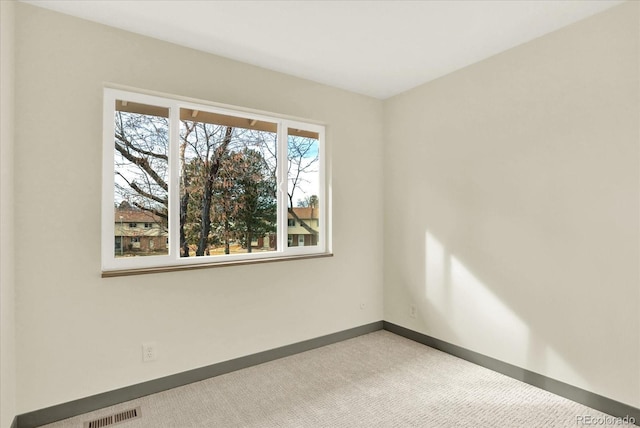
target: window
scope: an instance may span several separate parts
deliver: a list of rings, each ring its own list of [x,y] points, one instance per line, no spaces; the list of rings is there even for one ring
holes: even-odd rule
[[[140,250],[141,247],[140,242],[141,244],[140,237],[134,236],[135,237],[130,237],[130,245],[128,250],[126,254],[130,254],[130,252],[136,251]]]
[[[324,126],[261,114],[219,107],[210,103],[197,103],[106,88],[104,93],[103,264],[104,271],[211,263],[328,253],[328,206],[325,189]],[[299,228],[296,247],[286,228],[292,226]],[[163,238],[167,246],[152,243]],[[131,231],[142,223],[145,230]],[[144,234],[142,241],[132,233]],[[123,220],[129,229],[122,227]]]

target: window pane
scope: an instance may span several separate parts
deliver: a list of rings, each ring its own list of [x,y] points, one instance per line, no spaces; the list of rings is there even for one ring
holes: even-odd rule
[[[320,214],[320,182],[319,137],[317,133],[288,128],[288,185],[287,189],[288,201],[288,235],[297,235],[297,239],[287,241],[289,246],[314,246],[318,245]]]
[[[115,108],[114,163],[115,182],[114,195],[114,213],[115,257],[124,257],[159,255],[168,255],[168,250],[165,243],[169,233],[168,226],[168,168],[169,134],[168,109],[159,107],[118,100]]]
[[[245,118],[187,109],[180,109],[180,256],[187,257],[273,251],[277,249],[276,135],[276,124]]]

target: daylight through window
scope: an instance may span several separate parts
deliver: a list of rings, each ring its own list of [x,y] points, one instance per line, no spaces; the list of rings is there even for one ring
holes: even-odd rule
[[[327,206],[325,192],[324,128],[319,125],[159,97],[105,88],[104,110],[103,270],[131,269],[321,253],[327,252]]]

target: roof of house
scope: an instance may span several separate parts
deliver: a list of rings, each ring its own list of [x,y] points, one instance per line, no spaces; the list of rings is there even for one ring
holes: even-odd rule
[[[114,213],[114,220],[116,223],[121,221],[125,223],[134,222],[149,222],[162,223],[163,219],[148,211],[129,209],[116,209]],[[301,207],[294,207],[293,210],[298,217],[302,219],[317,219],[319,216],[319,208]],[[288,218],[294,218],[292,214],[288,212]]]
[[[320,209],[316,207],[315,208],[307,207],[294,207],[293,210],[298,217],[302,219],[317,219],[319,216]],[[294,218],[292,214],[288,212],[288,218]]]
[[[114,213],[114,221],[117,223],[121,221],[125,223],[134,222],[138,222],[145,223],[149,222],[154,223],[162,223],[163,219],[156,215],[148,211],[131,209],[116,209]]]

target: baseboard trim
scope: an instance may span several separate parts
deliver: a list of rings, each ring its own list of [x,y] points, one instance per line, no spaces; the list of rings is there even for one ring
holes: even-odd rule
[[[640,420],[640,409],[634,407],[510,364],[386,321],[379,321],[361,326],[254,354],[126,387],[19,415],[14,418],[10,428],[33,428],[152,394],[271,361],[331,344],[383,329],[455,356],[587,406],[615,417],[633,417],[637,424]]]
[[[383,329],[383,320],[361,326],[315,338],[223,362],[126,387],[34,411],[19,415],[15,418],[11,428],[33,428],[145,396],[249,367],[335,343]]]
[[[383,328],[388,331],[431,347],[510,377],[537,387],[613,416],[623,418],[627,416],[635,419],[636,424],[640,423],[640,409],[553,379],[545,376],[484,355],[412,330],[383,320]]]

